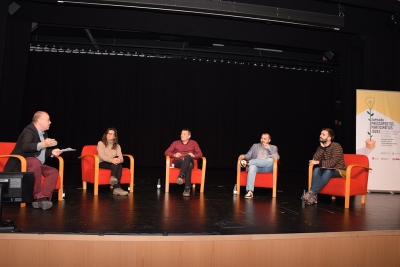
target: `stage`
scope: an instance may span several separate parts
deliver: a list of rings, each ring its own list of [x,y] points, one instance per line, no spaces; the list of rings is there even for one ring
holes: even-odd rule
[[[362,254],[349,261],[360,266],[380,266],[380,263],[400,263],[400,194],[372,193],[367,195],[366,205],[361,205],[361,197],[351,197],[350,209],[344,209],[344,199],[339,197],[335,200],[320,194],[317,205],[307,206],[299,199],[307,184],[307,172],[280,171],[278,177],[278,189],[276,198],[272,198],[272,189],[255,189],[254,199],[244,199],[245,190],[242,186],[241,195],[233,195],[233,187],[235,183],[235,170],[209,169],[206,174],[205,190],[203,194],[199,194],[199,185],[190,197],[182,197],[183,187],[171,183],[169,193],[164,192],[164,170],[160,168],[136,168],[135,177],[135,192],[127,196],[112,196],[109,186],[100,186],[98,197],[93,195],[93,186],[89,184],[88,189],[83,191],[78,172],[67,172],[64,186],[65,198],[62,202],[53,197],[54,206],[49,210],[34,209],[31,205],[21,208],[18,203],[3,203],[3,220],[13,220],[16,227],[15,231],[3,231],[0,235],[0,244],[2,249],[7,248],[10,253],[14,246],[28,245],[45,243],[49,252],[54,249],[49,247],[52,242],[61,243],[69,248],[64,248],[78,256],[77,248],[82,246],[98,256],[95,248],[98,241],[124,244],[137,252],[135,258],[139,266],[156,266],[160,263],[188,266],[184,264],[194,252],[188,249],[193,246],[198,253],[204,254],[204,264],[189,264],[195,266],[220,266],[234,258],[239,257],[245,247],[246,255],[256,261],[268,262],[274,266],[291,266],[286,264],[295,260],[299,263],[325,263],[325,259],[311,259],[314,251],[329,249],[334,251],[325,252],[329,260],[336,257],[334,252],[350,246],[354,251],[347,249],[342,253]],[[159,249],[178,252],[175,256],[167,254],[151,261],[146,258],[154,258],[149,252],[159,253]],[[256,243],[261,246],[273,246],[273,251],[262,252],[258,249],[249,249]],[[370,250],[375,251],[377,259],[372,258],[368,261],[360,260]],[[141,253],[141,242],[150,242],[149,251]],[[100,251],[112,258],[113,252],[105,246]],[[118,250],[115,255],[125,257],[126,249],[121,249],[118,244]],[[161,190],[156,187],[159,177],[162,185]],[[216,247],[216,244],[224,244],[225,249]],[[51,267],[38,260],[38,265]],[[58,256],[52,263],[59,263],[60,259]],[[139,254],[143,258],[142,262],[136,258]],[[225,254],[215,254],[222,249]],[[92,266],[92,261],[84,266]],[[270,259],[272,252],[274,256],[274,260]],[[269,260],[262,261],[267,255]],[[343,258],[334,262],[341,263]],[[311,255],[304,258],[304,253]],[[288,256],[289,251],[294,258]],[[314,245],[301,246],[309,243]],[[87,256],[82,252],[83,259]],[[282,250],[277,249],[282,245]]]

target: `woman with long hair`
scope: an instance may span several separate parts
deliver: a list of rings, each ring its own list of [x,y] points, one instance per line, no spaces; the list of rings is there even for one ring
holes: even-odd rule
[[[120,184],[120,180],[122,175],[122,168],[123,158],[120,145],[118,143],[118,139],[117,130],[114,128],[108,128],[106,132],[103,135],[102,140],[98,142],[97,149],[98,154],[99,158],[99,167],[102,168],[111,170],[110,184],[114,186],[113,195],[119,195],[123,196],[128,195],[128,192],[122,189]]]

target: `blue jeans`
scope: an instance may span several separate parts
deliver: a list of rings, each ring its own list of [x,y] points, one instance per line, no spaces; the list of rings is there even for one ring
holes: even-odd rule
[[[333,177],[341,177],[339,172],[335,169],[326,169],[317,167],[313,169],[312,180],[312,184],[310,189],[312,192],[312,196],[317,195],[318,191],[327,184],[329,180]]]
[[[253,159],[249,161],[248,174],[247,179],[246,190],[249,191],[254,191],[254,186],[256,174],[258,172],[263,173],[272,172],[274,159],[272,158],[268,158],[266,159]]]

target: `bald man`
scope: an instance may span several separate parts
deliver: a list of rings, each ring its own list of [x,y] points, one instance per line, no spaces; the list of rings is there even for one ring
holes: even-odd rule
[[[44,165],[45,161],[52,155],[57,156],[63,152],[59,149],[48,149],[57,145],[57,141],[48,137],[47,131],[50,127],[51,122],[48,114],[43,111],[38,111],[33,115],[32,123],[24,128],[18,139],[15,147],[11,154],[17,154],[26,158],[27,164],[27,172],[34,172],[34,186],[33,191],[34,201],[31,205],[35,208],[40,208],[44,210],[50,209],[53,205],[51,201],[53,191],[56,185],[58,177],[58,170],[50,166]],[[5,167],[4,171],[9,172],[21,172],[21,165],[19,160],[15,158],[10,158]],[[41,186],[41,175],[43,175],[45,179],[43,186]]]

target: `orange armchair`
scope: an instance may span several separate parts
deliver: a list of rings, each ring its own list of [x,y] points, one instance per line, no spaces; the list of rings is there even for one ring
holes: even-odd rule
[[[81,159],[82,181],[82,185],[83,189],[87,189],[87,182],[94,184],[94,195],[98,195],[98,185],[108,185],[110,178],[111,174],[111,170],[99,168],[99,158],[97,154],[97,145],[87,145],[83,147],[81,155],[79,158]],[[124,157],[128,157],[130,162],[130,168],[122,168],[122,176],[120,182],[122,184],[130,184],[130,193],[134,192],[134,159],[132,155],[127,154],[123,154]]]
[[[278,161],[280,160],[275,159],[273,165],[273,171],[270,173],[257,173],[256,175],[255,182],[254,186],[257,187],[268,188],[272,188],[272,197],[274,198],[276,197],[278,168]],[[237,164],[237,179],[236,183],[237,187],[237,194],[240,195],[240,186],[246,186],[247,182],[248,168],[248,166],[246,166],[246,170],[244,171],[241,170],[240,161],[242,160],[238,159]]]
[[[204,191],[205,178],[206,166],[206,158],[202,156],[202,169],[198,169],[198,160],[194,158],[194,165],[192,171],[191,182],[193,186],[194,188],[196,184],[200,184],[200,192],[203,193]],[[180,168],[173,168],[172,165],[173,162],[169,156],[166,156],[166,170],[165,189],[165,193],[169,192],[169,184],[172,183],[176,183],[176,180],[180,172]]]
[[[16,144],[15,142],[0,142],[0,171],[3,172],[7,161],[8,161],[8,158],[13,157],[18,158],[21,162],[21,172],[25,172],[27,171],[27,167],[26,160],[23,156],[17,155],[12,155],[11,153],[13,150]],[[60,156],[55,157],[58,159],[59,163],[59,175],[55,189],[58,189],[58,199],[60,202],[63,198],[63,183],[64,165],[64,161],[62,157]],[[42,175],[41,180],[41,184],[43,185],[45,179]],[[21,203],[21,206],[25,206],[25,203]]]
[[[344,160],[347,167],[346,172],[346,178],[339,177],[335,177],[331,178],[327,184],[317,193],[320,194],[325,194],[332,195],[332,197],[339,196],[345,197],[345,208],[349,208],[350,196],[362,195],[361,202],[364,205],[366,201],[366,197],[368,181],[369,170],[373,170],[369,166],[369,160],[367,156],[358,154],[344,154]],[[312,174],[314,165],[310,164],[309,166],[308,189],[310,189],[312,181]]]

